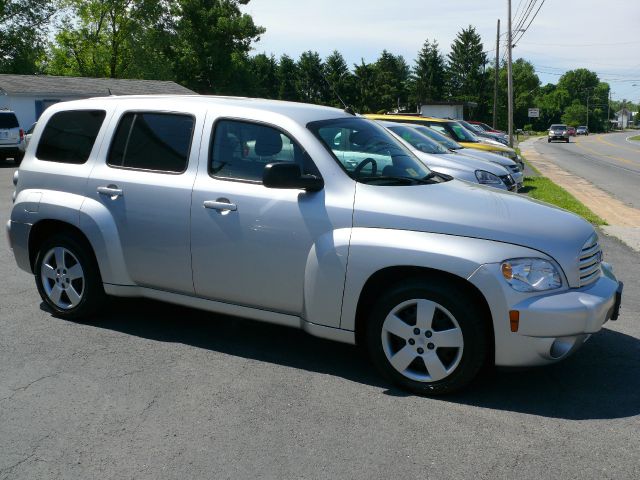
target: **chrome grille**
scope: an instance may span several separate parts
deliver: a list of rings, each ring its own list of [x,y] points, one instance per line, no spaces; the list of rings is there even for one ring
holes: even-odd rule
[[[579,278],[579,286],[582,287],[590,284],[597,280],[600,274],[600,265],[602,261],[602,253],[601,248],[597,240],[597,236],[593,235],[585,244],[582,249],[578,260]]]

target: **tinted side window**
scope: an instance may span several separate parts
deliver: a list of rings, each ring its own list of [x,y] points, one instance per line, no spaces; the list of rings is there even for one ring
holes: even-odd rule
[[[90,154],[101,126],[105,117],[105,111],[99,110],[79,110],[59,112],[53,115],[49,120],[41,136],[36,153],[36,157],[41,160],[65,163],[82,164],[86,162]]]
[[[292,139],[284,133],[274,128],[264,125],[232,120],[221,120],[216,123],[213,139],[211,146],[209,172],[216,177],[220,177],[254,181],[262,181],[263,172],[266,165],[273,162],[294,162],[300,165],[303,173],[319,175],[319,171],[306,152]]]
[[[111,166],[176,173],[184,172],[187,166],[194,125],[194,117],[184,114],[156,113],[131,112],[124,115],[120,121],[112,143],[107,162]]]

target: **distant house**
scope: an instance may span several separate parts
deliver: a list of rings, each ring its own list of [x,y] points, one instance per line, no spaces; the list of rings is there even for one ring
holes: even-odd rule
[[[625,108],[624,108],[619,111],[615,113],[617,123],[617,127],[624,129],[633,124],[633,112],[632,112]]]
[[[168,94],[177,94],[188,95],[196,93],[172,81],[141,80],[101,78],[67,77],[40,75],[22,75],[0,74],[0,109],[9,109],[15,112],[22,127],[27,128],[38,119],[44,110],[51,105],[59,102],[94,97],[114,95]]]

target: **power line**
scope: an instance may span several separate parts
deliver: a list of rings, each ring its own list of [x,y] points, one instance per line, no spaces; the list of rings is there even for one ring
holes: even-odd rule
[[[628,42],[605,43],[577,44],[568,44],[563,42],[561,45],[564,47],[570,46],[571,47],[582,47],[605,46],[623,45],[632,44],[636,44],[640,43],[640,41],[632,41]],[[558,43],[539,43],[525,42],[521,45],[553,46],[558,46]]]
[[[540,11],[546,0],[542,0],[541,4],[540,5],[524,30],[519,37],[515,40],[514,44],[517,44],[518,41],[522,39],[525,34],[535,19]]]

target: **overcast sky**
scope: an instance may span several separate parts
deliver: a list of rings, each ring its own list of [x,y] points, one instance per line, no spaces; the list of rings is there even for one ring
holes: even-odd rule
[[[242,9],[251,14],[257,24],[267,28],[253,53],[272,53],[279,57],[283,52],[297,59],[304,50],[315,50],[324,58],[335,49],[342,53],[351,67],[363,58],[367,62],[375,61],[383,49],[402,55],[411,66],[425,39],[437,39],[444,54],[448,53],[452,41],[461,28],[473,24],[482,37],[485,49],[493,62],[495,55],[496,21],[500,17],[502,32],[506,31],[507,0],[320,0],[314,1],[292,0],[252,0]],[[584,67],[594,71],[612,86],[613,98],[640,102],[640,0],[546,0],[527,32],[514,50],[514,60],[520,56],[533,63],[542,82],[556,83],[560,75],[567,70]],[[521,11],[530,0],[511,0],[515,18],[519,4]]]

